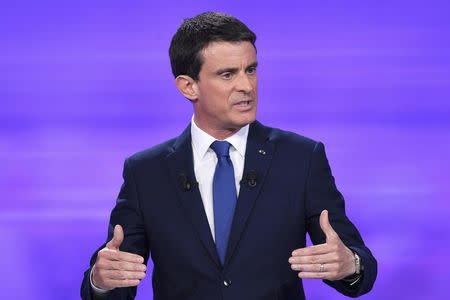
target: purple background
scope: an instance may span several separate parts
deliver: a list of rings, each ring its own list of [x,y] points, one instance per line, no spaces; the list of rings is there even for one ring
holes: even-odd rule
[[[266,124],[294,131],[324,142],[338,186],[346,198],[347,210],[379,262],[379,275],[373,291],[364,299],[448,299],[450,238],[448,225],[450,186],[449,164],[450,142],[450,3],[445,1],[377,1],[289,1],[229,1],[214,5],[207,1],[103,1],[3,1],[0,5],[0,189],[2,198],[0,209],[0,238],[2,299],[78,299],[81,280],[92,253],[105,239],[109,214],[122,181],[121,175],[123,160],[133,153],[179,134],[189,121],[192,113],[191,105],[175,90],[167,53],[170,40],[182,19],[207,10],[223,11],[237,16],[256,32],[259,57],[259,120]],[[345,298],[319,281],[305,281],[308,299],[341,299]],[[138,299],[151,299],[150,272],[138,291]]]

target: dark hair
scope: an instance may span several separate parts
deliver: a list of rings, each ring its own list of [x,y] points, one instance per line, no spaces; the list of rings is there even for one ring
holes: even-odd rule
[[[187,75],[197,81],[203,62],[201,51],[208,46],[209,43],[216,41],[250,41],[255,48],[256,35],[243,23],[235,17],[222,13],[210,12],[206,12],[191,18],[185,19],[174,35],[171,42],[169,50],[172,72],[175,77],[182,75]]]

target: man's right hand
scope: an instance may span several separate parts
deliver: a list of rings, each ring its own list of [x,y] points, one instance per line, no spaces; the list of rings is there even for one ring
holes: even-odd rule
[[[105,290],[109,290],[120,287],[124,287],[137,286],[145,276],[146,266],[144,263],[144,258],[138,255],[126,252],[120,251],[119,248],[124,238],[123,228],[119,225],[116,225],[114,229],[114,234],[112,239],[107,243],[105,247],[98,252],[97,259],[92,271],[92,283],[97,287]]]

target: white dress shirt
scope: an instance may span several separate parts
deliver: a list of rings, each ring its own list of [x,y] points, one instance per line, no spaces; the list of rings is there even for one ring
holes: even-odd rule
[[[192,117],[191,126],[191,136],[193,152],[194,171],[199,188],[204,208],[206,214],[213,238],[215,241],[213,197],[213,179],[216,166],[218,160],[215,152],[209,147],[216,139],[198,127]],[[224,140],[231,144],[230,149],[230,158],[233,164],[236,190],[236,194],[239,195],[240,186],[240,182],[242,178],[245,159],[245,155],[249,125],[246,125],[237,132]]]
[[[195,176],[198,183],[199,189],[213,239],[215,240],[214,214],[213,199],[213,179],[216,166],[218,160],[215,152],[209,147],[216,139],[198,127],[194,121],[194,117],[192,117],[191,126],[191,140],[193,152],[193,161]],[[246,125],[237,132],[224,140],[231,144],[229,151],[234,170],[236,193],[239,196],[240,182],[242,178],[245,159],[245,155],[249,125]],[[93,283],[92,278],[93,268],[90,274],[90,282],[95,294],[101,295],[109,291],[96,287]]]

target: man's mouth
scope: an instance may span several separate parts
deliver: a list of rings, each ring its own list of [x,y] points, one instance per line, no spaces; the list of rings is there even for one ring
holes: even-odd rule
[[[244,107],[249,106],[252,101],[253,100],[243,100],[245,101],[240,101],[236,103],[237,106]]]

